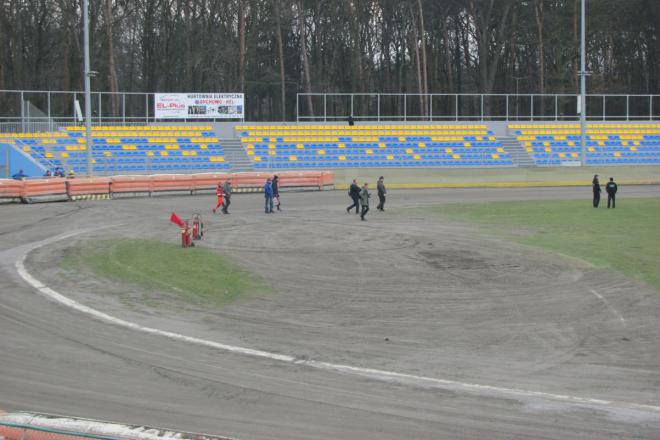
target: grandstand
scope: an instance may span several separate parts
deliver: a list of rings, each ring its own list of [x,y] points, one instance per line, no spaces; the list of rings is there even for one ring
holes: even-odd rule
[[[94,173],[141,173],[148,172],[163,173],[195,170],[200,171],[214,171],[231,169],[231,165],[226,161],[223,149],[211,126],[189,125],[147,125],[143,126],[95,126],[92,131],[93,145],[92,160]],[[20,133],[0,134],[0,143],[9,143],[29,154],[43,166],[49,170],[59,166],[77,173],[87,171],[87,160],[86,143],[84,127],[70,126],[59,132],[43,133]]]
[[[660,124],[617,123],[611,124],[588,124],[586,131],[586,165],[649,165],[660,164]],[[580,126],[576,124],[531,124],[512,124],[507,127],[524,146],[526,150],[534,159],[538,166],[558,166],[580,160],[581,147],[580,142]]]
[[[332,124],[262,124],[229,123],[209,125],[181,125],[93,126],[92,172],[98,175],[267,170],[365,168],[470,168],[481,167],[498,168],[532,166],[548,167],[581,164],[580,127],[574,123],[528,123],[503,124],[399,124],[375,123],[352,126]],[[660,123],[590,123],[586,130],[586,165],[660,165]],[[32,158],[47,170],[62,167],[78,174],[87,172],[87,156],[84,127],[68,126],[56,132],[0,133],[0,144],[7,144]],[[217,132],[224,132],[222,139]]]
[[[429,167],[446,166],[470,167],[475,166],[514,166],[511,156],[486,125],[389,125],[385,124],[353,126],[339,125],[237,125],[235,129],[253,163],[254,169],[325,168]]]

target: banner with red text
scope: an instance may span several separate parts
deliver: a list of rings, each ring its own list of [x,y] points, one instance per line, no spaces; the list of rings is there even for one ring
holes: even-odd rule
[[[156,119],[244,119],[244,94],[240,93],[156,93],[154,101],[154,114]]]

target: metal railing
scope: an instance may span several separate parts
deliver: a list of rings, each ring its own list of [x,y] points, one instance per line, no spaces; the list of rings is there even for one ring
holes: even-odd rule
[[[296,103],[297,122],[312,121],[345,121],[351,114],[355,120],[386,121],[569,121],[579,120],[578,105],[579,95],[575,94],[431,94],[409,93],[402,94],[392,93],[298,93]],[[649,121],[660,120],[660,95],[633,95],[593,94],[587,95],[586,116],[589,121]]]
[[[82,116],[76,111],[76,101],[82,108],[84,104],[84,92],[80,91],[9,90],[0,90],[0,132],[22,132],[55,131],[60,127],[68,125],[82,125]],[[155,94],[138,92],[91,92],[91,104],[92,110],[91,121],[93,125],[143,125],[159,121],[155,116],[154,111]],[[194,121],[191,119],[167,119],[167,123]],[[214,118],[204,119],[195,118],[194,122],[218,121]]]

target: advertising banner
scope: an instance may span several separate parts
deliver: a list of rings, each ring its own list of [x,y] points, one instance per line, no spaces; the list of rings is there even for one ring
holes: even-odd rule
[[[154,114],[156,119],[244,119],[244,93],[156,93],[154,101]]]

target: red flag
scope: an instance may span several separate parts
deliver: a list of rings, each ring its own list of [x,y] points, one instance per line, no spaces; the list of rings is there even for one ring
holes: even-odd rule
[[[183,220],[179,217],[177,215],[175,212],[172,212],[170,219],[171,222],[175,224],[181,228],[185,228],[185,224]]]

